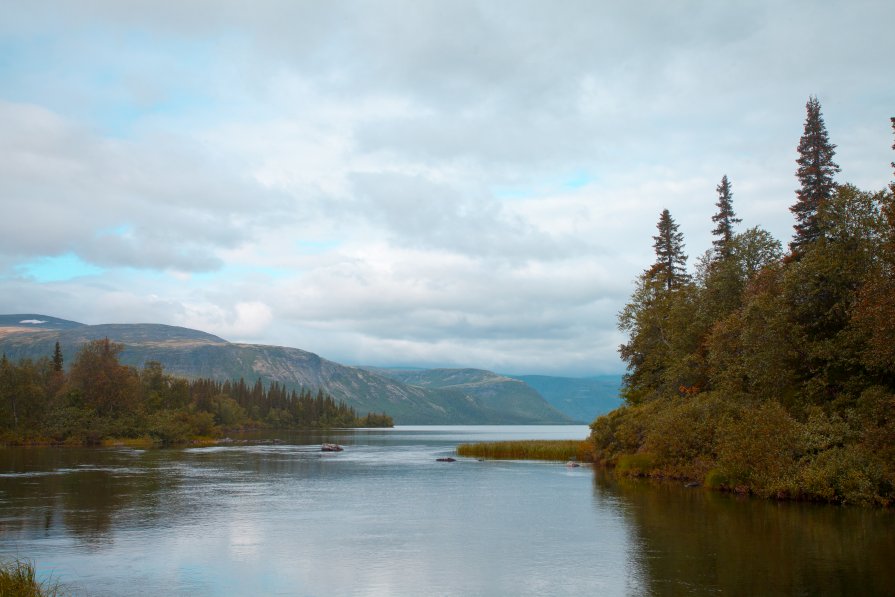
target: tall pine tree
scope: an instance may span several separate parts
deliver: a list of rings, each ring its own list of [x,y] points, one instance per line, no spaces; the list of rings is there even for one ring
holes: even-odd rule
[[[653,280],[659,283],[666,291],[670,291],[689,281],[689,277],[686,271],[687,256],[683,251],[683,236],[670,214],[669,209],[664,209],[657,224],[658,234],[653,237],[656,262],[649,271]]]
[[[57,341],[55,344],[54,354],[52,359],[53,367],[54,372],[62,372],[64,363],[63,359],[63,355],[61,350],[60,343]]]
[[[718,211],[711,220],[717,224],[712,234],[718,237],[713,243],[715,260],[724,260],[730,258],[732,251],[732,242],[734,235],[733,228],[734,224],[740,223],[741,219],[736,217],[732,205],[732,197],[731,184],[725,174],[716,189],[719,197],[717,203]]]
[[[789,209],[795,216],[796,220],[794,237],[790,244],[791,251],[797,256],[820,238],[822,234],[818,219],[818,212],[831,198],[836,185],[833,177],[841,169],[833,160],[836,145],[830,143],[822,115],[820,104],[816,97],[811,96],[806,105],[807,114],[803,133],[798,146],[799,157],[797,161],[798,167],[796,174],[800,183],[796,203]]]

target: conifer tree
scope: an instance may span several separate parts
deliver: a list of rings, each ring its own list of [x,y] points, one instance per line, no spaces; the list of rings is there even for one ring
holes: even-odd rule
[[[54,354],[52,359],[53,365],[53,369],[55,372],[59,372],[63,371],[63,366],[64,362],[60,344],[58,341],[55,344]]]
[[[658,234],[653,237],[657,261],[649,271],[653,280],[659,283],[666,291],[670,291],[684,284],[690,280],[686,270],[687,255],[683,253],[683,235],[679,230],[668,209],[664,209],[657,224]]]
[[[830,142],[821,112],[820,102],[812,95],[806,105],[806,117],[803,134],[798,145],[799,158],[797,160],[798,168],[796,174],[801,186],[796,192],[797,198],[796,202],[790,209],[796,219],[794,239],[790,243],[791,252],[798,255],[822,236],[822,231],[818,221],[818,212],[831,198],[836,185],[833,177],[841,169],[833,160],[836,146]]]
[[[716,189],[719,197],[717,202],[718,212],[712,216],[712,220],[717,225],[711,233],[719,238],[713,241],[715,260],[724,260],[730,258],[732,251],[732,242],[734,235],[733,228],[734,224],[740,223],[741,219],[736,217],[732,205],[732,197],[731,184],[725,174]]]

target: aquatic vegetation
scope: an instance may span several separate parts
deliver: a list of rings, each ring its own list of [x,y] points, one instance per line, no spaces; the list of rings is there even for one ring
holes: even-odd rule
[[[55,597],[63,595],[57,583],[47,582],[42,583],[37,580],[34,566],[31,562],[20,560],[14,560],[0,563],[0,597]]]
[[[583,462],[593,462],[592,446],[589,441],[571,440],[523,440],[521,441],[511,441],[489,442],[458,445],[457,454],[461,456],[496,459],[509,459],[562,461],[575,460]]]

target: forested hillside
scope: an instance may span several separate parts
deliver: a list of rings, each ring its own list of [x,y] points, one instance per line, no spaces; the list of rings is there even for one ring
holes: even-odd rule
[[[251,385],[242,380],[220,382],[209,379],[188,380],[167,375],[159,363],[151,362],[140,370],[121,364],[118,358],[124,346],[103,339],[89,342],[81,348],[66,372],[61,347],[56,343],[52,358],[26,359],[13,363],[3,355],[0,359],[0,443],[59,443],[93,445],[103,441],[140,438],[163,443],[180,442],[200,437],[218,437],[225,429],[239,427],[270,427],[275,429],[392,426],[392,419],[384,414],[366,413],[360,418],[352,408],[321,391],[290,391],[275,382],[266,388],[259,379]]]
[[[694,270],[687,270],[684,240],[669,210],[661,212],[654,241],[656,261],[638,277],[633,295],[619,317],[619,327],[629,335],[619,351],[628,368],[622,391],[626,405],[592,423],[597,458],[627,473],[693,479],[718,488],[784,498],[892,505],[895,495],[895,189],[864,190],[835,179],[839,170],[817,99],[808,100],[804,133],[798,145],[796,197],[791,209],[796,221],[788,249],[758,226],[738,231],[732,183],[725,175],[718,186],[712,248],[698,258]]]
[[[455,387],[417,386],[370,370],[342,365],[301,349],[288,347],[233,343],[199,330],[159,324],[117,324],[87,325],[36,314],[0,315],[0,352],[13,362],[23,359],[37,360],[52,353],[55,343],[59,343],[64,354],[73,355],[90,341],[107,338],[123,346],[119,357],[122,363],[139,369],[152,362],[160,363],[169,374],[191,379],[206,378],[224,382],[242,378],[252,381],[260,379],[265,386],[276,383],[290,390],[320,389],[360,412],[386,412],[401,424],[528,424],[568,422],[562,414],[555,411],[523,384],[514,382],[512,388],[503,387],[498,394],[491,395],[480,386]]]

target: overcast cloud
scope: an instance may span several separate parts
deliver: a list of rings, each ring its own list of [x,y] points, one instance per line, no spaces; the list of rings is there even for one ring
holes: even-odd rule
[[[818,95],[842,171],[839,179],[877,190],[891,180],[890,117],[894,115],[892,2],[640,2],[624,3],[521,1],[244,2],[235,0],[18,2],[0,2],[0,313],[42,313],[89,323],[154,322],[195,327],[233,340],[296,346],[348,364],[482,367],[504,372],[582,375],[620,371],[616,317],[640,272],[652,262],[651,239],[660,210],[667,207],[681,225],[691,262],[709,246],[718,180],[728,174],[743,228],[761,225],[785,243],[790,237],[796,151],[808,95]]]

